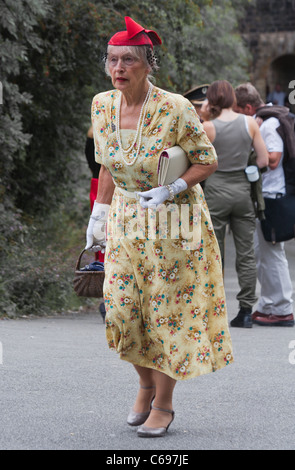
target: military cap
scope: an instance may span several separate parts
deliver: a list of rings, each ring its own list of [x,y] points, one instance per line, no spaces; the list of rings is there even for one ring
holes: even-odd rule
[[[204,84],[195,87],[186,92],[185,92],[183,96],[196,105],[201,105],[204,101],[206,98],[207,91],[210,85],[206,84]]]

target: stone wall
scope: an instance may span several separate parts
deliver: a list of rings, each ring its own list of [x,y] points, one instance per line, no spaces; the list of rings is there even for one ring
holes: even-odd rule
[[[241,30],[245,33],[254,33],[259,32],[263,33],[272,32],[287,31],[294,32],[295,28],[295,0],[253,0],[253,6],[249,6],[246,17],[241,22]]]
[[[251,81],[257,87],[264,100],[268,92],[273,90],[276,83],[280,83],[284,91],[288,94],[292,91],[288,88],[290,81],[295,80],[295,0],[256,0],[256,5],[248,8],[246,16],[240,21],[240,30],[244,39],[251,51],[253,59],[250,67]]]

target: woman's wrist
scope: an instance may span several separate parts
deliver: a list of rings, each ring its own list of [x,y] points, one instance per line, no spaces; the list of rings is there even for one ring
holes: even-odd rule
[[[177,194],[181,192],[186,190],[188,187],[187,183],[181,178],[179,178],[174,182],[170,184],[164,186],[169,192],[169,196],[167,199],[168,201],[172,201]]]

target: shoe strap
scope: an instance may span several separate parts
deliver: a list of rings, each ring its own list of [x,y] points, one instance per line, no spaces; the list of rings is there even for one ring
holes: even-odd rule
[[[140,386],[141,389],[148,390],[154,389],[157,387],[153,386]]]
[[[170,414],[174,415],[174,410],[165,409],[157,407],[156,407],[153,405],[151,405],[151,408],[158,411],[170,413]]]

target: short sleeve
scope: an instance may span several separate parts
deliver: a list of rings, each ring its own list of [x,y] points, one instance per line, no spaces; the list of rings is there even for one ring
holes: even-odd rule
[[[283,152],[284,148],[284,144],[282,139],[276,130],[280,126],[280,122],[277,118],[271,117],[265,121],[261,126],[260,130],[263,138],[265,142],[268,152]]]
[[[100,123],[102,113],[103,111],[101,103],[100,105],[99,95],[96,95],[93,99],[92,103],[91,112],[91,117],[93,130],[93,134],[95,150],[94,154],[95,156],[95,160],[98,164],[102,164],[102,154],[99,143],[98,134],[99,130],[101,126]]]
[[[182,104],[182,112],[179,118],[177,145],[181,146],[184,151],[186,152],[189,159],[192,164],[212,164],[217,161],[217,157],[215,149],[211,143],[199,119],[195,109],[186,98]]]

